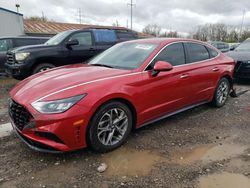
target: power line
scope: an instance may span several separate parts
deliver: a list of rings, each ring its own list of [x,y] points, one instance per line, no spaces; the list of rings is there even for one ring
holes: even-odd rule
[[[133,28],[133,7],[137,6],[135,5],[137,4],[133,3],[133,0],[131,0],[129,1],[131,2],[126,5],[130,6],[131,10],[130,14],[131,13],[131,15],[130,15],[131,17],[131,31]]]

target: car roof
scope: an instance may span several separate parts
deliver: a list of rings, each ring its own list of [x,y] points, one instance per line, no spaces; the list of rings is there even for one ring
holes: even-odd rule
[[[145,39],[139,39],[135,40],[127,41],[128,43],[131,42],[149,43],[155,44],[164,45],[174,42],[190,42],[203,43],[204,45],[204,42],[197,40],[193,39],[181,38],[147,38]]]

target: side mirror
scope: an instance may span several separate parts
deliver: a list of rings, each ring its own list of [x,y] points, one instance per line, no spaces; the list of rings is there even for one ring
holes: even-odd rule
[[[173,67],[169,62],[161,61],[157,61],[154,66],[153,69],[152,76],[154,76],[154,77],[158,75],[160,72],[165,71],[170,71],[174,68]]]
[[[67,42],[66,43],[66,47],[71,47],[72,46],[79,45],[79,41],[76,39],[72,39],[74,40],[71,40]]]
[[[235,50],[235,46],[231,46],[230,48],[230,52],[231,51]]]

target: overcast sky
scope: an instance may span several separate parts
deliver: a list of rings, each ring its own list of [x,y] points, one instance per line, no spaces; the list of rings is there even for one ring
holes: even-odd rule
[[[218,22],[236,26],[241,26],[243,11],[246,11],[244,25],[250,25],[250,0],[146,0],[133,0],[136,5],[134,9],[134,29],[141,31],[144,26],[148,24],[153,24],[155,23],[159,25],[164,29],[168,30],[170,29],[185,33],[191,32],[197,25],[208,23],[216,23]],[[127,5],[131,0],[0,0],[0,7],[16,10],[15,5],[16,3],[20,4],[20,11],[25,17],[34,16],[42,16],[42,11],[47,18],[59,22],[64,22],[79,23],[78,9],[81,8],[82,14],[82,22],[90,24],[111,25],[117,20],[120,26],[127,26],[127,20],[130,26],[130,9]]]

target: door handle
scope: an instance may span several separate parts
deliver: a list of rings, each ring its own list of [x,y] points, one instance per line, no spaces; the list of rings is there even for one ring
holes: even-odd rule
[[[218,67],[215,67],[211,70],[215,72],[219,71],[219,68]]]
[[[180,76],[181,79],[185,79],[191,76],[188,75],[190,74],[184,74]]]

